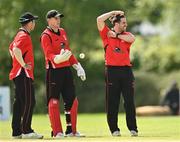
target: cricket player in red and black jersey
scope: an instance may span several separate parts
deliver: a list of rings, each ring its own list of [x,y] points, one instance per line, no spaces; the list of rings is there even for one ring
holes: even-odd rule
[[[34,30],[35,24],[35,20],[38,19],[38,16],[33,16],[30,12],[26,12],[19,18],[19,22],[20,22],[22,26],[21,27],[18,31],[12,43],[10,44],[9,49],[12,59],[12,68],[9,75],[10,80],[13,80],[15,85],[15,97],[13,107],[12,127],[13,133],[12,131],[12,135],[14,138],[35,139],[33,138],[39,139],[43,138],[43,136],[39,134],[35,133],[31,127],[31,125],[33,110],[35,103],[35,99],[33,82],[34,78],[33,71],[34,73],[34,64],[33,47],[30,34],[31,31]]]
[[[106,103],[107,119],[110,130],[113,136],[120,136],[120,130],[118,127],[118,110],[120,102],[121,93],[124,99],[124,104],[126,115],[126,120],[128,129],[130,130],[131,136],[137,136],[138,132],[136,122],[136,117],[134,99],[134,78],[133,73],[131,68],[130,57],[129,58],[131,44],[134,42],[135,38],[130,32],[126,32],[127,24],[126,18],[123,11],[112,11],[107,13],[106,13],[97,17],[97,26],[99,31],[103,42],[105,53],[106,76]],[[105,23],[105,22],[108,18],[112,23],[114,27],[111,30]]]
[[[59,107],[59,103],[60,93],[61,93],[64,103],[64,107],[66,118],[66,122],[67,128],[65,132],[66,136],[76,136],[78,137],[83,135],[76,131],[77,116],[78,102],[77,98],[75,94],[75,87],[73,82],[73,78],[71,70],[71,66],[77,70],[77,74],[81,79],[82,81],[86,80],[85,72],[81,65],[77,60],[70,50],[68,41],[66,33],[64,29],[60,27],[61,18],[65,16],[56,10],[51,10],[47,13],[46,17],[48,25],[46,29],[43,32],[41,36],[41,45],[44,52],[46,64],[46,71],[47,69],[46,77],[47,95],[48,107],[48,111],[52,129],[52,136],[56,138],[60,138],[64,136],[61,124]]]

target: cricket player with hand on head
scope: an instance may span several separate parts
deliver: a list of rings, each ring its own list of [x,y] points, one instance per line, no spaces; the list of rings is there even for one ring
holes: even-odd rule
[[[12,59],[12,68],[9,75],[10,80],[13,80],[15,85],[15,97],[13,107],[12,128],[13,132],[12,133],[13,138],[19,139],[23,138],[24,139],[39,139],[43,138],[43,136],[34,132],[34,131],[31,127],[31,125],[33,110],[35,103],[34,88],[33,84],[34,76],[34,64],[33,47],[31,39],[30,32],[34,30],[35,26],[35,22],[38,18],[38,16],[34,16],[29,12],[25,12],[19,19],[20,24],[21,22],[21,27],[18,31],[12,43],[10,44],[9,49]]]
[[[136,122],[136,117],[134,99],[134,76],[131,68],[130,57],[129,58],[131,44],[135,41],[135,37],[130,32],[126,32],[127,24],[126,17],[123,11],[113,11],[100,15],[97,19],[97,26],[100,33],[101,39],[102,39],[105,52],[106,75],[106,103],[107,119],[110,130],[113,136],[120,136],[120,130],[118,127],[118,112],[120,100],[121,93],[124,99],[124,104],[126,115],[126,120],[127,126],[130,132],[131,136],[137,136],[138,132]],[[105,23],[105,22],[108,18],[114,26],[111,30]]]
[[[66,119],[66,123],[67,127],[64,135],[71,137],[72,136],[79,137],[84,136],[76,130],[77,116],[78,102],[77,98],[75,94],[75,87],[73,81],[73,76],[71,70],[71,65],[77,72],[77,74],[81,79],[83,81],[87,80],[86,79],[85,71],[72,53],[70,49],[66,33],[64,29],[60,28],[61,18],[65,16],[56,10],[51,10],[47,12],[46,18],[48,25],[46,29],[43,32],[41,36],[41,45],[44,52],[46,64],[46,71],[47,69],[46,78],[47,96],[49,117],[52,129],[52,136],[56,138],[60,138],[64,136],[60,118],[59,104],[60,92],[64,102],[64,107]]]

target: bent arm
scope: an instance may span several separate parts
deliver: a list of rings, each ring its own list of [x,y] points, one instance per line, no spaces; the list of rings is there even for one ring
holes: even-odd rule
[[[118,15],[119,14],[123,15],[125,13],[122,11],[110,11],[112,12],[105,13],[97,17],[97,26],[99,31],[103,31],[101,30],[103,29],[105,25],[105,21],[112,16]]]
[[[129,43],[133,43],[135,40],[135,36],[132,34],[124,35],[120,34],[117,36],[120,40],[121,39]]]
[[[23,68],[26,64],[24,61],[24,59],[23,59],[21,50],[17,47],[14,47],[13,49],[13,53],[16,59]]]

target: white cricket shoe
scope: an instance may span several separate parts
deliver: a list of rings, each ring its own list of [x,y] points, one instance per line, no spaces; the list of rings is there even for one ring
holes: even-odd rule
[[[15,136],[13,136],[13,139],[21,139],[22,137],[22,133],[21,135]]]
[[[72,132],[65,135],[67,137],[73,137],[74,135]]]
[[[134,130],[131,130],[130,133],[132,137],[134,137],[138,136],[138,132]]]
[[[118,131],[114,131],[112,134],[112,136],[116,136],[114,137],[118,136],[117,137],[120,136],[121,136],[120,131],[116,130]]]
[[[42,139],[43,137],[43,135],[33,132],[32,133],[24,134],[22,134],[22,139]]]
[[[81,132],[77,132],[73,135],[76,137],[85,137],[85,135],[80,133]]]
[[[66,137],[85,137],[85,135],[80,133],[81,132],[76,132],[74,135],[72,132],[68,134],[66,134]]]
[[[60,132],[58,133],[57,134],[54,138],[64,138],[64,134]]]

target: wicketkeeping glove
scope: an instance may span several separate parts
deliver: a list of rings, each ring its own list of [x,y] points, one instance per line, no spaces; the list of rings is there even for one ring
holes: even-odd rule
[[[60,52],[60,54],[56,55],[54,59],[54,61],[57,65],[58,64],[62,62],[66,62],[65,61],[69,60],[70,56],[72,55],[71,51],[62,49]]]
[[[85,72],[80,63],[72,65],[75,70],[76,68],[77,74],[77,76],[81,78],[82,81],[85,81],[86,80],[86,76]]]

